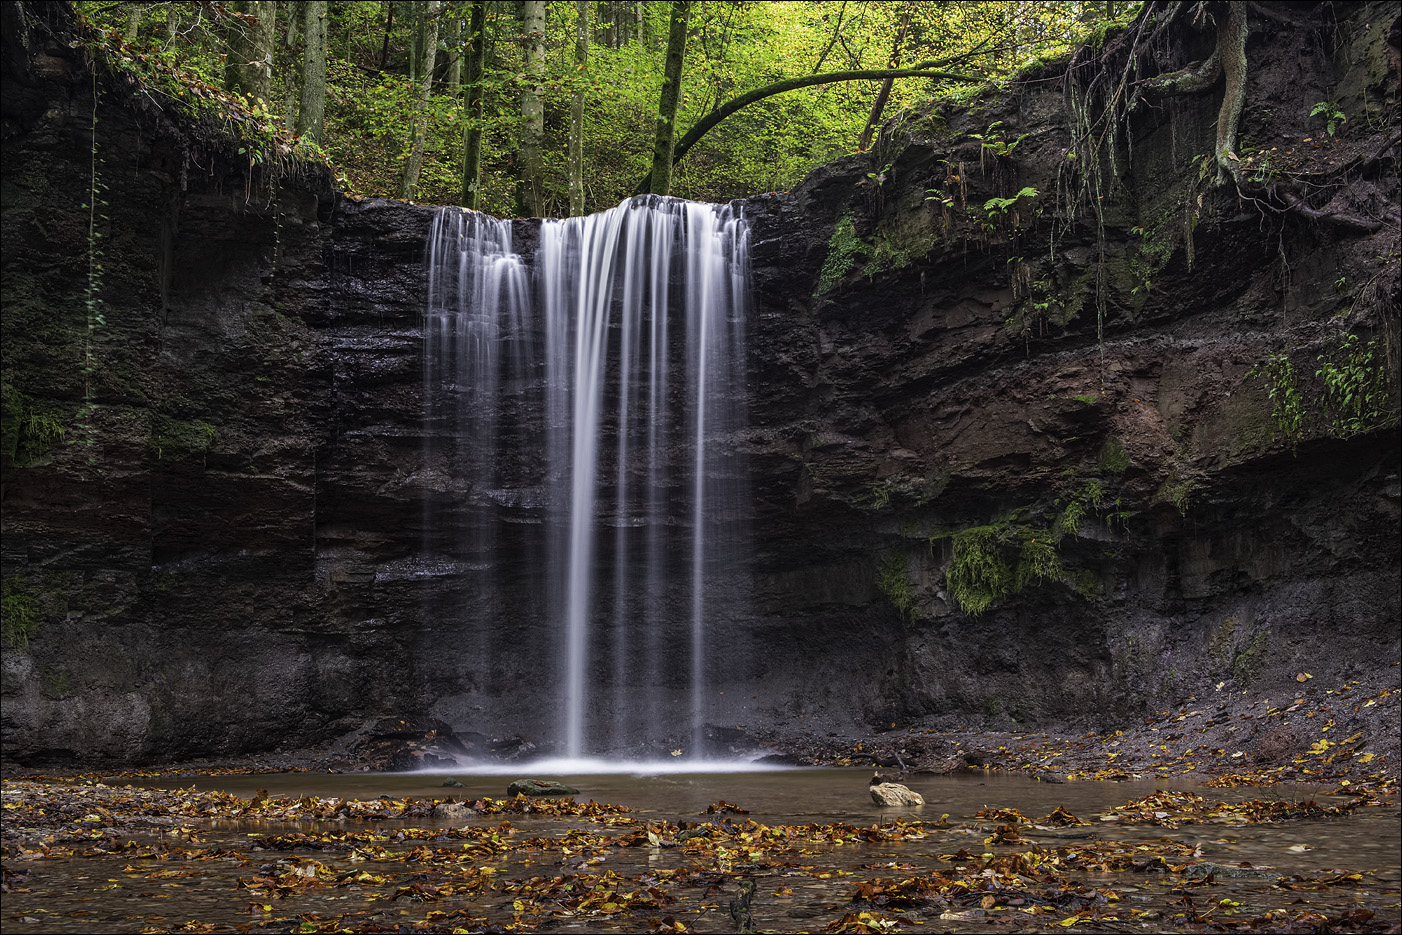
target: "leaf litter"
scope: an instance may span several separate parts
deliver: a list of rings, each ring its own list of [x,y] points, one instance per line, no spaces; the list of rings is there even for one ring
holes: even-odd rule
[[[1367,791],[1335,804],[1267,798],[1228,803],[1183,790],[1160,790],[1085,819],[1061,807],[1033,819],[1012,808],[985,807],[962,821],[894,819],[867,826],[838,822],[766,825],[731,803],[719,801],[696,821],[660,821],[616,805],[560,799],[477,799],[469,805],[473,819],[453,826],[414,826],[444,800],[239,796],[221,792],[28,779],[3,782],[6,930],[68,922],[120,905],[120,927],[109,912],[103,929],[150,932],[532,932],[581,923],[591,930],[666,932],[732,931],[727,905],[743,885],[759,886],[755,917],[760,930],[850,933],[982,929],[991,924],[1017,932],[1132,925],[1137,929],[1215,932],[1381,932],[1398,930],[1398,887],[1360,868],[1291,876],[1245,863],[1223,864],[1204,859],[1202,845],[1170,837],[1107,840],[1096,835],[1112,826],[1122,834],[1171,831],[1187,826],[1343,820],[1378,798]],[[66,900],[54,900],[53,883],[67,887]],[[51,906],[93,905],[59,915]]]

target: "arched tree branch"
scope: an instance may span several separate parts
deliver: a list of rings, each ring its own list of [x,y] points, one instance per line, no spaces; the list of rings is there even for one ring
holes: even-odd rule
[[[907,77],[924,77],[971,83],[983,80],[972,76],[938,70],[939,66],[948,62],[930,61],[899,69],[878,69],[835,72],[811,75],[774,82],[735,98],[717,108],[696,123],[675,146],[672,162],[674,166],[709,131],[729,116],[750,105],[771,96],[809,86],[849,81]],[[651,172],[638,183],[636,194],[644,194],[650,190]]]

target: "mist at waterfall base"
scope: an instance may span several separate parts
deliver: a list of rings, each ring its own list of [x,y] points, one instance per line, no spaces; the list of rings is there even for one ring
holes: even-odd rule
[[[748,602],[748,496],[743,445],[748,229],[732,208],[645,195],[593,216],[541,221],[534,250],[515,250],[512,222],[452,207],[436,213],[427,249],[428,301],[424,331],[423,533],[424,615],[458,634],[441,652],[461,654],[465,685],[435,701],[435,714],[461,731],[489,734],[514,724],[538,757],[573,771],[648,765],[660,769],[729,758],[719,671],[742,647],[744,636],[732,625]],[[526,679],[535,680],[509,719],[500,707]],[[499,626],[505,614],[521,625]]]

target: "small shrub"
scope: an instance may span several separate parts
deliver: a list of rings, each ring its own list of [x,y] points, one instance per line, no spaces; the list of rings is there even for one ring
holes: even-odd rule
[[[833,230],[830,240],[828,254],[824,261],[814,293],[816,297],[828,292],[838,285],[854,265],[856,256],[866,252],[868,246],[856,235],[852,217],[848,215],[839,220]]]
[[[896,554],[888,557],[878,566],[876,582],[877,587],[904,619],[910,621],[914,619],[915,599],[914,592],[907,573],[907,561],[904,555]]]
[[[953,560],[945,575],[950,593],[963,611],[976,616],[986,610],[994,602],[1012,591],[1015,578],[1014,572],[1001,553],[998,540],[1001,527],[990,525],[963,530],[953,535]]]

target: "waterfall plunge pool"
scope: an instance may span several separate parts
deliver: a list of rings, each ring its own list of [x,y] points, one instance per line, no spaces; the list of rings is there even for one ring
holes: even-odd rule
[[[907,779],[928,801],[924,808],[878,809],[866,794],[867,769],[824,768],[751,771],[546,774],[524,767],[515,776],[564,780],[582,790],[578,798],[628,805],[634,811],[591,818],[523,815],[328,821],[234,819],[180,820],[195,832],[129,831],[87,851],[7,861],[6,931],[736,931],[729,907],[750,882],[752,927],[759,931],[1052,931],[1067,921],[1112,931],[1230,931],[1254,925],[1256,930],[1384,931],[1399,918],[1399,812],[1395,804],[1360,808],[1341,818],[1245,823],[1214,817],[1174,827],[1140,824],[1115,808],[1161,791],[1231,803],[1285,795],[1271,788],[1209,789],[1181,780],[1045,783],[993,772]],[[176,789],[321,799],[470,800],[504,795],[507,776],[455,772],[463,788],[443,788],[444,774],[261,774],[143,781],[132,787],[105,786],[107,796],[138,796]],[[989,818],[994,809],[1015,809],[1034,820],[1008,841],[1006,818]],[[1036,821],[1059,807],[1090,824],[1057,827]],[[720,800],[747,809],[747,814],[706,814]],[[14,783],[6,790],[7,832],[11,823]],[[1329,922],[1298,928],[1309,912]],[[1249,863],[1239,879],[1226,873]]]

